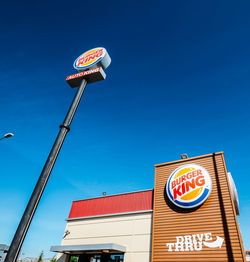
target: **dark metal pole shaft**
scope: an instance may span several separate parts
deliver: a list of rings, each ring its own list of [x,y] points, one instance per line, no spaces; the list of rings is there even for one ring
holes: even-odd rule
[[[15,262],[17,259],[23,242],[31,222],[39,202],[47,182],[63,143],[67,133],[70,129],[70,125],[80,101],[87,83],[86,79],[83,79],[79,88],[78,89],[76,94],[70,107],[63,123],[60,127],[60,130],[52,148],[43,169],[33,192],[20,222],[14,237],[7,253],[5,260],[5,262]]]

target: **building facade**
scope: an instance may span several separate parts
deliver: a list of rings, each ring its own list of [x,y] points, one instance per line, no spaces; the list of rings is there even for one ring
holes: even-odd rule
[[[105,261],[142,261],[149,262],[151,258],[151,247],[153,190],[147,190],[145,191],[135,192],[86,200],[74,201],[72,205],[61,246],[52,247],[52,251],[60,252],[64,254],[60,257],[59,261],[76,261],[80,260],[93,261],[99,262],[105,259]]]
[[[230,261],[245,262],[246,259],[237,218],[239,211],[237,193],[231,174],[227,172],[223,152],[165,163],[155,166],[155,189],[77,201],[73,201],[61,245],[51,247],[51,251],[59,252],[58,262],[134,262],[200,261]]]

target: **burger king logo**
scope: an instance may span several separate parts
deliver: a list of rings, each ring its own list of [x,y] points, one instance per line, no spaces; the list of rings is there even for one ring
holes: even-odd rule
[[[75,69],[80,70],[78,71],[83,71],[93,67],[95,65],[103,59],[106,54],[107,53],[105,48],[101,48],[101,47],[99,48],[95,48],[88,51],[79,56],[75,61],[73,65]]]
[[[177,206],[183,208],[191,208],[196,207],[202,204],[209,196],[211,192],[212,188],[212,182],[209,174],[206,169],[196,164],[186,164],[176,169],[170,176],[167,182],[166,188],[166,192],[170,200]]]

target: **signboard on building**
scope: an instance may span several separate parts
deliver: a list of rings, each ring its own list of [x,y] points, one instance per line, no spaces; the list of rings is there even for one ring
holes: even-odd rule
[[[201,205],[207,199],[211,192],[212,188],[212,182],[209,174],[206,169],[196,164],[187,164],[179,167],[169,176],[168,181],[166,187],[166,192],[169,199],[172,203],[179,207],[184,208],[192,208]]]
[[[234,261],[245,261],[245,255],[238,223],[235,208],[224,158],[224,154],[222,152],[213,154],[180,160],[155,166],[155,174],[154,202],[153,217],[152,248],[152,262],[169,261],[190,261],[194,262],[217,261],[229,262]]]

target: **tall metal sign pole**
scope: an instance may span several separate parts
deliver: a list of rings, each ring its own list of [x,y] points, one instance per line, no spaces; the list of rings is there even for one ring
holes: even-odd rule
[[[80,101],[87,84],[106,79],[104,71],[110,64],[111,60],[105,48],[95,48],[86,52],[77,58],[74,63],[74,67],[80,72],[78,73],[67,77],[66,80],[72,88],[77,87],[78,89],[66,116],[63,123],[60,127],[60,130],[48,157],[40,176],[25,210],[15,234],[6,256],[5,262],[15,262],[17,259],[24,240],[35,212],[52,170],[65,138],[70,128],[71,123]]]

